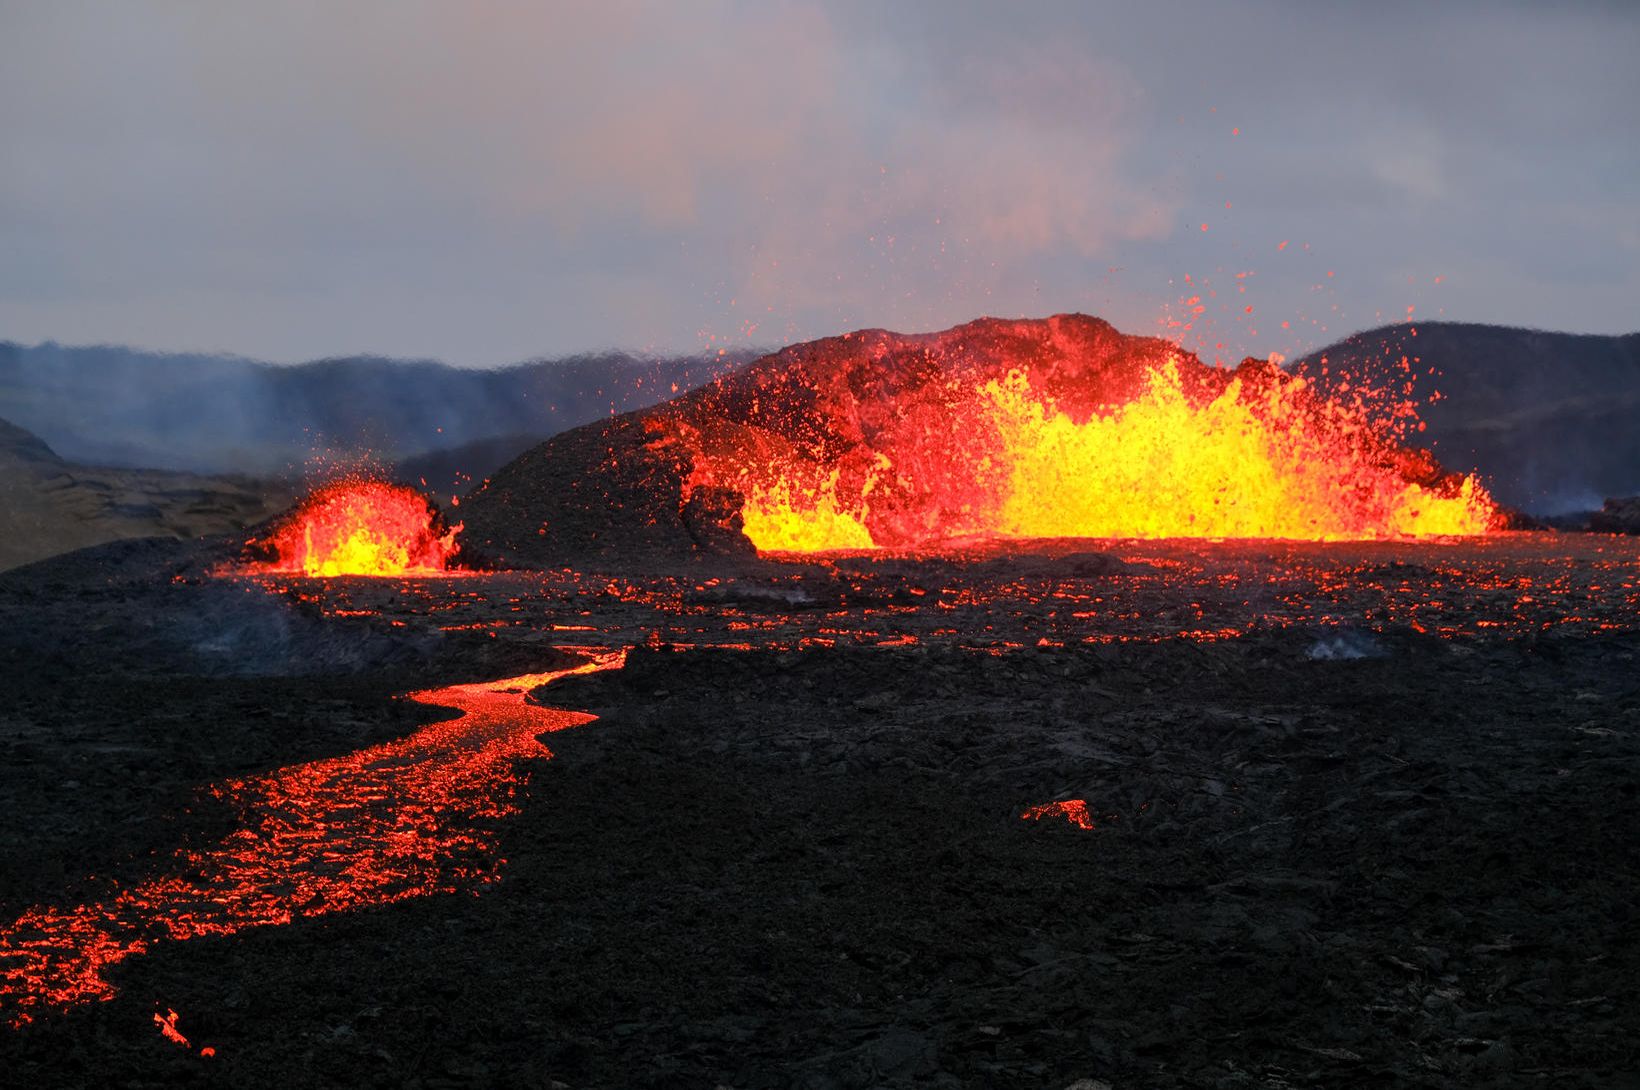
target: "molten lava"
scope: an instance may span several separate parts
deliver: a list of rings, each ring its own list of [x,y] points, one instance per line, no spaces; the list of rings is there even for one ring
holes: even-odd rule
[[[179,1016],[174,1009],[168,1009],[166,1015],[162,1015],[156,1011],[152,1017],[163,1038],[188,1048],[190,1044],[186,1036],[177,1031],[176,1024]]]
[[[1097,827],[1088,809],[1086,801],[1082,799],[1068,799],[1028,807],[1021,815],[1022,820],[1038,821],[1050,817],[1062,817],[1070,824],[1078,828],[1091,831]]]
[[[1037,389],[1023,369],[950,393],[945,419],[911,418],[882,432],[869,461],[825,468],[789,463],[743,478],[745,533],[760,550],[808,551],[916,544],[959,537],[1283,538],[1320,541],[1483,534],[1496,520],[1495,505],[1474,476],[1442,483],[1405,479],[1386,426],[1372,420],[1361,404],[1344,405],[1319,399],[1302,380],[1266,373],[1232,377],[1219,392],[1189,391],[1175,360],[1151,369],[1134,398],[1077,416]]]
[[[115,997],[108,969],[160,941],[233,934],[246,929],[465,889],[495,881],[504,861],[496,855],[500,819],[515,813],[520,759],[552,756],[536,736],[591,721],[592,715],[544,708],[526,700],[529,691],[562,676],[620,667],[624,652],[592,654],[580,665],[564,670],[414,692],[409,700],[459,710],[461,716],[425,727],[406,739],[217,786],[213,792],[235,804],[241,815],[240,826],[216,844],[177,852],[168,871],[84,905],[32,907],[0,932],[0,1016],[14,1027],[29,1023],[42,1011]],[[182,1044],[173,1016],[160,1030]]]
[[[1124,336],[1096,319],[1071,314],[1042,321],[981,321],[937,334],[906,336],[875,331],[792,347],[685,399],[674,416],[674,438],[690,452],[688,489],[705,486],[739,493],[744,533],[761,551],[803,551],[918,546],[971,538],[1274,538],[1326,541],[1484,534],[1501,520],[1487,491],[1474,477],[1447,473],[1427,454],[1402,443],[1418,427],[1410,381],[1350,387],[1347,402],[1266,361],[1248,360],[1234,370],[1210,367],[1165,341]]]
[[[248,543],[251,549],[268,557],[256,570],[326,577],[348,575],[391,576],[438,574],[444,572],[457,547],[455,539],[461,524],[446,529],[438,511],[415,489],[379,481],[343,481],[320,488],[299,504],[267,537]]]

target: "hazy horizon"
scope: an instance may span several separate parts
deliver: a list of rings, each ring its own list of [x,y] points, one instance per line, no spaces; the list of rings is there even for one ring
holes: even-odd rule
[[[332,353],[291,360],[266,359],[224,349],[177,349],[113,342],[73,343],[50,339],[25,343],[0,336],[0,344],[10,344],[26,351],[54,348],[65,352],[111,350],[160,357],[206,357],[274,367],[298,367],[342,360],[376,360],[405,365],[433,365],[469,370],[496,370],[601,357],[623,357],[638,361],[666,361],[698,358],[708,362],[715,356],[745,360],[781,350],[789,344],[750,344],[720,348],[707,347],[672,351],[631,349],[610,345],[552,354],[541,353],[495,362],[462,363],[430,356],[391,356],[378,353]],[[1464,325],[1524,331],[1559,336],[1627,337],[1640,335],[1640,329],[1604,333],[1493,322],[1475,322],[1459,318],[1443,317],[1424,322],[1412,321],[1391,322],[1349,330],[1307,349],[1304,356],[1357,336],[1401,325]],[[906,335],[941,332],[937,329],[887,329],[891,334]],[[860,327],[815,335],[817,339],[879,327]],[[1026,320],[1050,318],[1054,314],[1009,316]],[[978,315],[965,321],[1005,317],[1000,315]],[[1291,363],[1302,357],[1282,354],[1281,358]],[[1115,326],[1120,334],[1144,335]],[[1231,366],[1241,361],[1240,357],[1225,362]]]

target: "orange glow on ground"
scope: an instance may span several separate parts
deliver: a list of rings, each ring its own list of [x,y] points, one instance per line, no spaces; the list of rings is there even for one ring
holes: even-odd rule
[[[1246,364],[1221,382],[1182,377],[1177,360],[1151,366],[1131,399],[1075,414],[1038,389],[1025,369],[966,386],[954,382],[937,411],[924,402],[880,427],[866,450],[850,450],[834,465],[792,454],[749,469],[745,460],[698,458],[695,482],[730,485],[744,494],[744,532],[759,550],[803,552],[921,545],[964,538],[1273,538],[1331,541],[1483,534],[1498,522],[1498,509],[1474,476],[1441,478],[1432,461],[1396,444],[1410,420],[1410,405],[1393,406],[1400,415],[1386,420],[1360,398],[1348,404],[1324,400],[1305,382],[1267,364]]]
[[[155,1012],[153,1018],[160,1032],[166,1039],[185,1047],[189,1047],[189,1040],[177,1030],[176,1025],[179,1016],[174,1009],[168,1009],[165,1015]]]
[[[1063,816],[1068,823],[1084,830],[1094,830],[1096,826],[1090,814],[1086,801],[1082,799],[1069,799],[1028,807],[1021,815],[1022,820],[1038,821],[1047,817]]]
[[[461,526],[445,529],[437,512],[420,493],[408,487],[377,481],[343,481],[313,491],[269,536],[249,544],[271,558],[255,570],[323,577],[347,575],[388,576],[443,573],[456,549],[455,538]]]
[[[212,847],[178,852],[166,872],[90,905],[33,907],[0,933],[0,996],[6,1022],[19,1027],[43,1011],[114,998],[107,969],[162,942],[213,936],[418,897],[464,890],[495,881],[505,860],[496,857],[500,820],[517,811],[512,800],[523,777],[518,760],[552,756],[535,736],[591,721],[595,716],[540,707],[524,699],[531,689],[570,674],[620,667],[625,653],[598,654],[570,669],[414,692],[407,698],[425,705],[457,709],[459,717],[426,726],[406,739],[213,787],[213,793],[232,802],[243,817],[240,828]],[[174,1019],[160,1030],[176,1041]]]

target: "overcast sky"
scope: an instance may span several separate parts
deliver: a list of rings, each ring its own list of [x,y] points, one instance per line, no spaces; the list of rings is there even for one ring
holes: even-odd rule
[[[224,351],[284,361],[364,351],[486,365],[602,347],[665,351],[780,344],[866,326],[934,330],[977,316],[1089,311],[1132,333],[1169,333],[1207,357],[1298,353],[1382,321],[1442,317],[1598,333],[1640,328],[1640,4],[1370,3],[738,3],[714,0],[575,4],[372,2],[0,2],[0,339]]]

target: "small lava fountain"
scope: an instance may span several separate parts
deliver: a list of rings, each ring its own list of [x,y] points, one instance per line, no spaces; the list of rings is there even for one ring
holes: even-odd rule
[[[320,487],[295,507],[269,534],[246,543],[248,552],[262,559],[252,564],[255,571],[323,577],[352,575],[387,576],[444,574],[458,548],[455,539],[462,525],[447,526],[437,508],[413,488],[380,481],[347,480]]]

